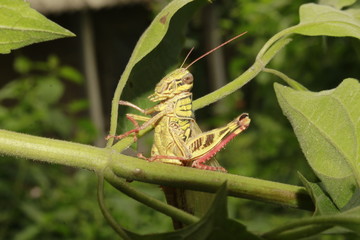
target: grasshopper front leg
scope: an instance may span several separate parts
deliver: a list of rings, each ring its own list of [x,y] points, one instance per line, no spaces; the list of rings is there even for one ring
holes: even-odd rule
[[[142,116],[131,114],[126,114],[126,118],[132,122],[135,127],[135,128],[123,134],[119,135],[109,135],[104,139],[108,140],[111,138],[113,138],[117,140],[124,138],[128,136],[133,133],[134,133],[134,141],[137,141],[137,134],[140,130],[139,129],[140,127],[137,121],[147,121],[151,118],[144,117],[146,120],[141,119],[143,118],[139,118],[144,116]]]
[[[132,114],[126,114],[126,118],[130,120],[133,124],[135,128],[124,133],[120,135],[109,135],[104,139],[109,140],[110,138],[114,138],[117,140],[124,138],[134,133],[134,141],[138,140],[137,139],[137,136],[136,136],[138,132],[150,126],[150,125],[154,125],[157,121],[165,115],[165,113],[164,112],[160,112],[151,118],[143,116]],[[151,113],[155,112],[155,108],[143,109],[129,102],[120,100],[119,103],[121,105],[128,106],[133,108],[147,115],[151,114]],[[137,121],[142,121],[145,123],[140,126]]]

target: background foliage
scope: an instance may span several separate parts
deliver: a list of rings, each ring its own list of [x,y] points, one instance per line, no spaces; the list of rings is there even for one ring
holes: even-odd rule
[[[98,209],[95,197],[95,183],[93,174],[85,171],[76,171],[56,166],[44,166],[17,159],[8,159],[2,163],[0,190],[2,206],[9,206],[2,211],[0,238],[31,239],[36,237],[41,239],[58,238],[80,238],[95,239],[113,237],[114,233],[105,223]],[[223,100],[224,110],[220,116],[210,110],[199,111],[198,118],[204,129],[222,125],[242,111],[250,112],[253,120],[251,127],[247,133],[234,140],[218,157],[226,168],[232,173],[300,185],[296,170],[305,174],[307,179],[315,179],[309,172],[307,164],[290,125],[283,116],[276,99],[273,88],[274,76],[262,72],[256,80],[231,96]],[[58,58],[50,57],[47,62],[33,62],[25,58],[18,58],[14,65],[20,77],[4,87],[0,92],[0,121],[2,128],[44,136],[59,137],[85,143],[91,142],[96,135],[88,119],[81,116],[80,112],[86,108],[86,101],[82,99],[65,104],[62,97],[66,87],[62,80],[70,80],[71,84],[82,84],[81,77],[75,70],[60,64]],[[229,80],[238,75],[252,63],[259,49],[267,39],[280,30],[297,22],[297,10],[300,3],[294,3],[287,1],[218,1],[214,6],[219,13],[221,34],[226,39],[246,29],[250,33],[243,39],[225,49]],[[333,88],[343,79],[351,76],[359,79],[359,73],[356,61],[359,55],[358,41],[350,38],[303,37],[299,36],[271,62],[271,67],[281,70],[298,80],[305,86],[314,91]],[[107,188],[107,198],[115,218],[126,226],[139,232],[152,232],[170,228],[170,222],[150,210],[122,197],[112,189]],[[232,216],[245,222],[256,232],[262,232],[295,216],[311,215],[302,211],[286,209],[246,200],[231,199],[230,211]],[[197,85],[194,97],[199,97],[209,90],[204,82],[207,78],[205,68],[200,61],[193,69]],[[202,41],[200,36],[196,34],[201,26],[196,22],[190,27],[189,42]],[[160,198],[161,193],[154,187],[139,185]],[[241,163],[232,161],[241,152]],[[201,43],[196,51],[201,52]],[[330,239],[345,239],[341,236]]]

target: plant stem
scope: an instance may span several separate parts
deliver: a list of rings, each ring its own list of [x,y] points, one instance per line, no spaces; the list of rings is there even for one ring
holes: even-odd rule
[[[83,168],[95,171],[99,171],[105,167],[108,161],[110,149],[105,149],[94,147],[87,145],[64,141],[28,135],[4,130],[0,130],[0,153],[16,157],[22,157],[39,161],[64,165],[74,167]]]
[[[40,161],[65,165],[75,167],[84,168],[98,172],[107,167],[111,168],[117,176],[131,180],[135,180],[167,186],[207,192],[215,192],[222,183],[227,181],[229,195],[233,196],[259,200],[296,208],[307,209],[309,210],[313,208],[312,202],[309,196],[303,187],[296,186],[229,174],[177,166],[154,162],[149,162],[121,154],[117,151],[107,148],[100,148],[69,142],[27,135],[4,130],[0,130],[0,153],[13,156],[29,158]]]
[[[263,71],[269,73],[273,74],[280,78],[286,83],[293,88],[297,90],[304,91],[305,91],[309,90],[296,81],[292,79],[283,73],[274,69],[266,68],[264,68]]]
[[[136,200],[172,218],[182,222],[186,224],[191,224],[197,222],[199,219],[196,217],[179,209],[165,203],[140,192],[131,187],[129,183],[127,183],[122,179],[115,175],[110,169],[106,169],[104,173],[107,181],[114,187],[123,193]]]
[[[102,173],[98,173],[98,186],[97,197],[99,205],[100,208],[102,213],[109,224],[114,230],[121,237],[125,240],[131,240],[131,239],[127,234],[123,228],[119,225],[109,212],[106,207],[104,201],[104,177]]]
[[[271,46],[265,54],[258,58],[256,60],[253,65],[242,74],[238,77],[232,81],[221,88],[198,99],[193,102],[193,109],[196,110],[204,107],[221,99],[239,89],[259,74],[271,59],[284,47],[291,41],[291,39],[284,38],[280,39]]]
[[[263,236],[265,239],[282,240],[291,240],[302,239],[306,237],[313,236],[314,236],[332,227],[333,226],[327,225],[311,225],[309,226],[303,227],[298,229],[292,230],[287,231],[279,234]]]
[[[109,166],[117,175],[129,180],[134,180],[174,187],[206,192],[215,193],[222,183],[227,181],[228,185],[228,194],[232,196],[269,202],[303,209],[312,210],[313,206],[308,194],[303,187],[301,187],[274,182],[236,175],[212,171],[208,171],[154,162],[145,162],[135,158],[124,156],[121,161],[112,161]]]
[[[286,38],[286,36],[291,34],[298,25],[295,25],[295,26],[287,28],[279,32],[270,38],[264,45],[259,52],[256,58],[256,60],[261,59],[267,52],[272,46],[276,44],[276,42],[282,39]]]
[[[301,219],[282,226],[274,229],[262,235],[266,239],[279,239],[278,237],[286,234],[286,232],[291,231],[298,229],[297,234],[302,236],[303,235],[310,230],[305,227],[314,227],[313,230],[318,230],[318,232],[322,230],[326,230],[332,226],[340,225],[340,226],[348,224],[348,225],[355,224],[360,224],[359,217],[355,216],[347,216],[339,214],[334,216],[323,216],[307,218]],[[281,238],[284,239],[286,238]],[[293,239],[295,238],[290,238]]]
[[[242,74],[238,77],[226,85],[221,88],[194,101],[194,110],[202,108],[221,99],[239,89],[259,74],[264,68],[281,49],[292,40],[287,37],[291,34],[296,33],[297,30],[301,30],[301,28],[305,28],[314,24],[315,23],[309,23],[307,24],[299,24],[292,27],[287,28],[279,32],[269,39],[264,45],[259,52],[253,65]]]

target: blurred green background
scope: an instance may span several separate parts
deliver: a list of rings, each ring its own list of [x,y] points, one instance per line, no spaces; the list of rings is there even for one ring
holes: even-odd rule
[[[119,77],[137,40],[156,13],[165,5],[167,1],[140,2],[96,9],[42,10],[49,18],[78,35],[77,39],[67,39],[33,45],[0,57],[2,77],[0,87],[0,127],[4,129],[36,135],[101,146],[108,127],[111,99]],[[96,176],[92,172],[1,156],[0,181],[0,239],[103,239],[116,238],[116,234],[106,223],[98,207],[96,199]],[[280,109],[273,90],[273,83],[280,80],[266,72],[262,74],[238,91],[217,103],[196,112],[197,120],[203,130],[222,126],[242,112],[248,112],[253,120],[249,129],[230,143],[216,158],[231,173],[285,183],[299,185],[298,170],[309,179],[314,179],[290,126]],[[189,62],[209,49],[244,31],[249,31],[245,36],[195,64],[191,70],[195,78],[194,99],[212,91],[233,79],[251,66],[260,48],[272,35],[298,22],[298,7],[309,1],[261,1],[219,0],[197,13],[189,27],[182,60],[189,48],[196,46]],[[319,91],[336,87],[343,79],[349,77],[360,78],[358,63],[360,47],[357,40],[348,38],[331,38],[294,36],[293,41],[267,66],[283,72],[312,91]],[[171,229],[171,220],[128,198],[107,185],[106,190],[106,203],[116,220],[131,230],[141,233],[159,232]],[[229,198],[229,214],[248,226],[252,231],[263,232],[295,218],[312,215],[309,212],[241,199]],[[96,75],[100,97],[100,116],[94,116],[91,110],[94,105],[92,96],[88,91],[88,64],[84,59],[85,54],[86,24],[90,24],[93,42],[90,46],[95,58]],[[158,198],[163,199],[160,187],[138,183],[130,183]],[[151,135],[142,139],[144,152],[151,146]],[[351,239],[339,236],[325,236],[320,239]],[[103,119],[104,124],[99,127],[96,122],[96,117]]]

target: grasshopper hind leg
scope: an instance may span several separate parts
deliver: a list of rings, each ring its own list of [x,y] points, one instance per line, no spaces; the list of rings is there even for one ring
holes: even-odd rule
[[[194,161],[191,166],[195,168],[206,170],[215,171],[219,171],[226,172],[228,171],[224,168],[220,166],[211,166],[203,164],[203,162],[201,161]]]

